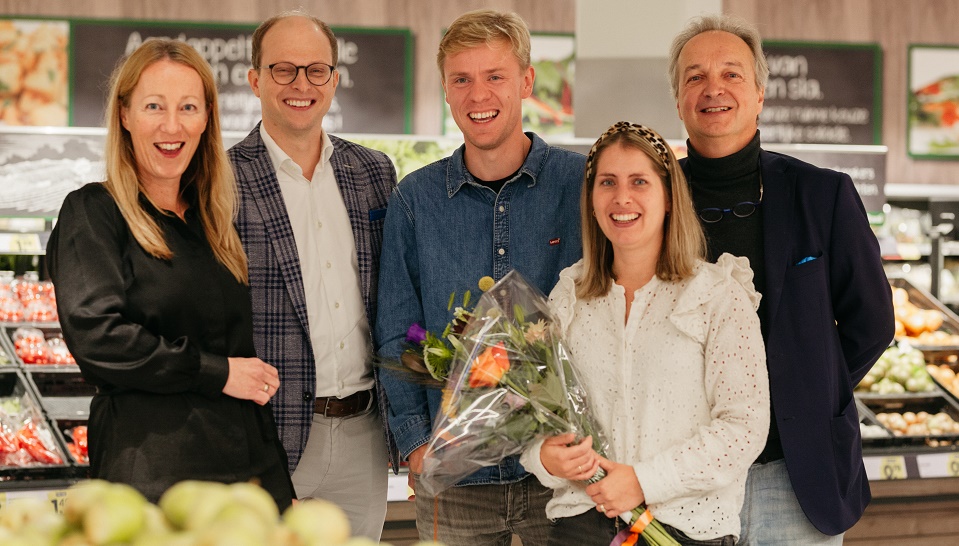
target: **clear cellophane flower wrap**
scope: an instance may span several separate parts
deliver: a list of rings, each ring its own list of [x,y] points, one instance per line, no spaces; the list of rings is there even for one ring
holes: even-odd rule
[[[591,414],[586,395],[544,296],[516,271],[507,274],[480,298],[460,338],[443,395],[443,401],[424,460],[424,467],[418,485],[435,495],[484,467],[497,464],[506,457],[519,454],[531,443],[542,438],[573,431],[580,439],[592,435],[593,449],[602,455],[608,452],[608,442]],[[631,528],[651,546],[677,544],[644,507],[633,509]],[[606,474],[600,469],[589,483],[602,479]]]

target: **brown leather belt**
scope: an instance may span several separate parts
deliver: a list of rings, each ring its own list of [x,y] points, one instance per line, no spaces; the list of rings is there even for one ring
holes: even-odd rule
[[[372,405],[373,397],[372,390],[359,391],[344,398],[328,397],[317,397],[315,400],[314,412],[329,417],[340,418],[349,417],[368,410]]]

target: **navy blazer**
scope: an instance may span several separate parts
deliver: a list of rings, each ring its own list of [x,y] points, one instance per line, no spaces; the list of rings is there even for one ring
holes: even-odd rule
[[[866,212],[849,175],[820,168],[785,155],[761,150],[760,159],[764,189],[763,210],[766,318],[766,347],[771,399],[774,408],[789,476],[799,502],[807,518],[820,531],[831,536],[844,532],[858,521],[871,497],[863,463],[859,419],[852,390],[894,338],[894,318],[890,287],[882,266],[878,242],[868,223]]]
[[[313,418],[316,381],[316,365],[307,319],[307,312],[301,267],[292,229],[275,171],[257,125],[248,136],[228,151],[238,181],[239,209],[236,224],[244,249],[248,255],[250,290],[253,307],[254,341],[258,357],[278,368],[281,385],[272,402],[279,433],[288,455],[290,473],[295,470],[308,439]],[[387,200],[396,182],[395,168],[385,154],[330,135],[334,150],[330,160],[338,186],[347,210],[356,246],[361,290],[371,330],[375,323],[379,261]],[[398,454],[387,424],[385,395],[378,378],[378,368],[374,367],[378,404],[394,473],[398,471]]]

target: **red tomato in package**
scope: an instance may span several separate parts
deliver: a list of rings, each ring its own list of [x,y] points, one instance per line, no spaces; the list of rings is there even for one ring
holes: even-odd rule
[[[74,441],[82,450],[85,455],[88,451],[88,435],[87,426],[83,425],[72,428],[71,434]]]
[[[62,459],[54,452],[45,445],[36,427],[32,421],[28,420],[17,434],[17,438],[24,449],[38,462],[45,464],[63,464]]]

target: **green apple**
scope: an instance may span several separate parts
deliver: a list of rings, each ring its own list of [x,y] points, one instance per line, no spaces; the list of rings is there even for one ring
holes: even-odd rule
[[[251,534],[247,528],[243,527],[239,527],[226,522],[217,522],[198,532],[194,546],[264,546],[268,544],[266,535]]]
[[[46,520],[42,522],[45,528],[57,522],[51,521],[50,517],[61,522],[60,528],[63,527],[61,517],[55,513],[51,504],[37,498],[29,497],[14,500],[8,503],[0,512],[0,528],[4,528],[15,533],[27,528],[32,528],[40,523],[41,518]]]
[[[71,533],[62,538],[58,545],[59,546],[93,546],[93,545],[82,531],[77,530],[77,531]]]
[[[309,544],[338,544],[350,539],[350,524],[343,510],[331,502],[317,499],[309,499],[293,505],[284,512],[283,521],[286,526]]]
[[[203,482],[198,490],[191,504],[190,510],[184,523],[184,529],[191,530],[202,530],[210,525],[227,505],[232,502],[232,498],[229,487],[225,484],[213,482]]]
[[[67,497],[64,504],[64,515],[67,522],[71,525],[76,526],[80,526],[82,522],[83,516],[87,509],[96,503],[101,496],[109,489],[111,484],[104,480],[85,480],[69,488],[67,493]]]
[[[148,503],[144,507],[144,525],[140,535],[146,535],[167,534],[172,533],[174,529],[160,508],[154,504]]]
[[[100,496],[95,504],[87,509],[83,517],[83,529],[89,541],[97,546],[114,542],[123,542],[130,541],[140,533],[144,526],[146,518],[145,513],[146,500],[136,489],[124,484],[112,484],[107,492]]]
[[[280,514],[275,501],[272,496],[261,487],[252,483],[245,482],[235,483],[230,485],[230,492],[232,497],[235,502],[251,508],[262,520],[272,528],[278,523]]]
[[[178,528],[183,529],[192,510],[197,497],[204,486],[204,482],[189,480],[185,480],[174,485],[164,492],[160,499],[158,504],[169,522]]]

